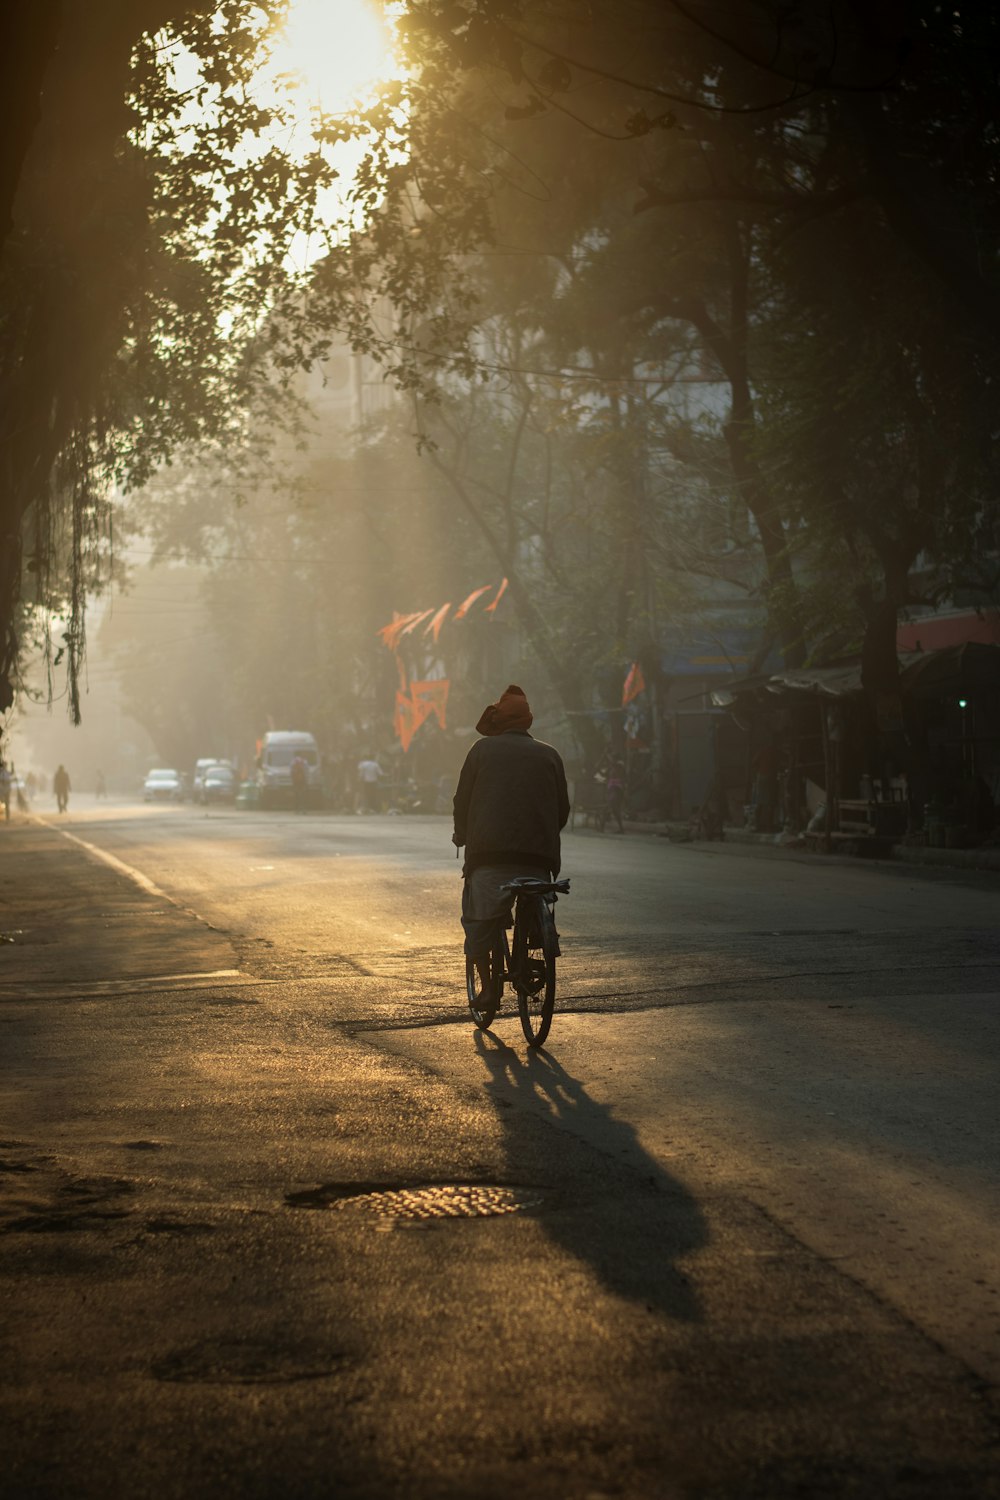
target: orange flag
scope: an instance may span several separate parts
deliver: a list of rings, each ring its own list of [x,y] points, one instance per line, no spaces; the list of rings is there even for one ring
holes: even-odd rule
[[[414,705],[411,697],[401,691],[396,692],[396,705],[393,724],[394,729],[401,743],[404,753],[408,751],[417,727],[414,715]]]
[[[421,724],[432,713],[436,716],[442,729],[446,728],[446,708],[450,686],[449,679],[437,679],[432,681],[416,682],[411,683],[411,692],[417,724]]]
[[[393,726],[402,746],[404,753],[408,751],[416,732],[432,713],[436,716],[442,729],[446,728],[446,708],[450,685],[446,678],[428,681],[409,683],[409,691],[397,690]]]
[[[454,617],[456,620],[464,617],[468,612],[474,602],[483,594],[489,591],[492,585],[485,585],[472,592],[459,607],[456,611]]]
[[[430,616],[433,612],[430,608],[412,616],[400,633],[400,638],[411,633],[420,624]]]
[[[641,668],[638,663],[633,663],[626,677],[623,689],[622,707],[626,706],[646,688],[644,677]]]
[[[500,585],[496,595],[492,602],[486,608],[485,613],[491,613],[495,611],[500,600],[508,587],[508,581],[505,576]]]
[[[425,627],[423,632],[424,636],[432,633],[434,641],[438,641],[441,629],[448,612],[451,606],[449,602],[439,608],[430,621]]]
[[[391,650],[395,650],[399,639],[404,630],[418,619],[418,614],[414,613],[403,615],[394,612],[393,619],[388,625],[382,627],[376,632],[383,640],[386,646]]]

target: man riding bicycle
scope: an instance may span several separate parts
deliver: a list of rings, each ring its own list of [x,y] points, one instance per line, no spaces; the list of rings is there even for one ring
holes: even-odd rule
[[[533,718],[522,688],[510,684],[495,704],[488,705],[475,728],[485,737],[472,746],[463,765],[454,802],[454,844],[465,849],[462,924],[465,931],[465,953],[474,959],[484,981],[489,982],[489,954],[499,923],[510,921],[514,895],[502,887],[518,876],[555,879],[561,864],[560,832],[569,818],[570,805],[563,761],[555,748],[533,738],[528,732]]]

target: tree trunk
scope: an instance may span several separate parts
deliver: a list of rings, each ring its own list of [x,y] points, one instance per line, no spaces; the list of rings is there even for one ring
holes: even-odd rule
[[[725,428],[725,438],[732,471],[740,497],[758,529],[767,573],[767,605],[786,667],[795,668],[805,664],[806,646],[798,595],[783,520],[754,455],[753,442],[756,417],[749,371],[749,337],[750,253],[734,211],[728,209],[725,227],[730,275],[730,330],[728,335],[699,300],[678,299],[677,315],[686,318],[697,329],[722,369],[730,388],[730,416]]]
[[[878,756],[878,777],[883,778],[887,759],[893,760],[910,775],[911,769],[909,747],[904,733],[897,647],[898,604],[895,598],[887,597],[877,601],[869,601],[865,607],[866,622],[862,648],[861,680],[874,728],[874,741]]]
[[[754,415],[748,387],[732,385],[732,413],[725,429],[725,437],[734,477],[741,497],[758,530],[767,573],[768,587],[768,612],[778,639],[785,668],[803,667],[806,657],[806,646],[799,605],[798,590],[792,567],[784,525],[751,452]]]
[[[0,253],[6,244],[13,225],[14,204],[26,157],[41,119],[43,80],[55,48],[61,7],[59,0],[9,0],[0,20]]]

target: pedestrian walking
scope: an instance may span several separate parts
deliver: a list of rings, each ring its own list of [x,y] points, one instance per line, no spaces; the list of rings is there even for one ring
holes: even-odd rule
[[[359,762],[357,772],[361,787],[363,810],[378,813],[381,809],[381,800],[380,783],[384,774],[378,760],[372,757],[366,757]]]
[[[67,809],[71,785],[69,776],[64,766],[60,763],[53,777],[53,787],[59,813],[64,813]]]
[[[625,767],[622,759],[613,757],[608,766],[606,784],[606,792],[608,812],[616,820],[619,833],[624,834],[623,812],[625,789]]]

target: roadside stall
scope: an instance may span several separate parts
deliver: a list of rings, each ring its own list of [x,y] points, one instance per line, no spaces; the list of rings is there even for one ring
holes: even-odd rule
[[[997,835],[996,807],[1000,802],[1000,645],[967,642],[939,650],[909,654],[901,673],[901,688],[908,708],[918,754],[914,771],[914,801],[920,804],[925,842],[934,847],[965,847],[994,841]]]
[[[780,829],[802,833],[828,850],[838,844],[878,846],[906,839],[953,847],[982,843],[995,835],[994,805],[1000,802],[1000,646],[973,642],[936,651],[900,653],[900,696],[904,712],[897,758],[885,750],[885,738],[875,731],[858,660],[823,667],[787,670],[735,681],[713,695],[713,701],[730,712],[747,733],[749,766],[746,825],[770,832],[770,806]],[[776,786],[769,791],[767,777],[776,776]]]

